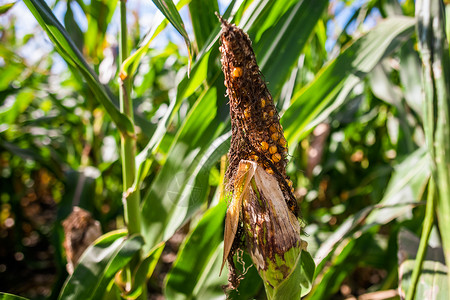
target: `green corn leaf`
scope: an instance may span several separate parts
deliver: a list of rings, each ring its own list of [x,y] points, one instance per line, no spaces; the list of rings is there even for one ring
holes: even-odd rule
[[[193,151],[190,156],[187,151],[192,151],[188,146],[188,139],[196,140],[191,135],[179,137],[171,150],[168,157],[168,161],[163,169],[158,175],[150,192],[145,198],[141,210],[144,217],[142,218],[144,235],[148,244],[151,245],[159,241],[168,239],[184,221],[192,215],[202,204],[208,192],[208,181],[210,168],[228,151],[229,145],[229,135],[225,135],[218,138],[209,147],[198,154]],[[210,136],[204,135],[197,137],[198,145],[202,145],[209,144]],[[202,118],[196,118],[195,122],[189,124],[193,126],[200,126]],[[196,131],[190,131],[182,132],[191,134]],[[202,128],[197,132],[204,132]],[[197,144],[190,144],[193,146]]]
[[[142,293],[142,289],[146,282],[152,275],[155,269],[157,264],[166,244],[162,242],[155,247],[155,248],[151,250],[148,254],[140,263],[135,273],[134,278],[133,284],[131,290],[127,294],[127,299],[137,299]]]
[[[104,0],[102,1],[92,1],[84,3],[83,1],[76,1],[77,3],[83,10],[87,16],[88,26],[84,36],[85,48],[90,57],[103,57],[102,49],[101,45],[105,40],[108,25],[111,23],[113,15],[120,1],[112,0]]]
[[[106,87],[101,84],[98,77],[85,60],[75,44],[72,40],[67,32],[54,15],[51,10],[43,0],[24,0],[27,6],[53,43],[58,52],[69,65],[73,67],[81,73],[98,101],[102,104],[109,115],[122,134],[134,135],[134,128],[129,118],[122,114],[116,106],[107,91]]]
[[[420,300],[421,299],[450,299],[450,294],[449,287],[447,284],[447,275],[448,269],[445,264],[445,260],[442,247],[434,247],[428,246],[426,252],[426,256],[423,262],[422,269],[419,279],[414,299]],[[415,258],[418,250],[420,241],[418,237],[406,229],[402,228],[399,233],[398,238],[399,250],[398,248],[399,266],[399,282],[400,292],[403,298],[411,287],[411,276],[413,272]]]
[[[331,299],[333,294],[337,292],[345,278],[348,276],[349,272],[355,268],[360,262],[364,260],[371,248],[374,248],[373,239],[373,233],[364,233],[363,235],[356,237],[354,235],[341,241],[340,242],[340,251],[335,253],[335,257],[333,257],[332,263],[319,275],[321,279],[319,284],[314,285],[310,293],[305,299],[311,300]]]
[[[175,28],[183,37],[187,47],[189,59],[188,68],[188,75],[191,67],[192,55],[192,48],[190,40],[185,28],[184,24],[178,11],[172,0],[152,0],[157,7]]]
[[[6,64],[6,65],[2,66],[2,75],[0,79],[0,91],[3,91],[2,92],[6,90],[10,87],[12,81],[22,74],[24,70],[24,66],[20,64],[15,63],[9,60],[10,58],[17,59],[18,59],[14,53],[12,53],[6,49],[0,46],[0,57],[1,57],[5,60]]]
[[[377,210],[373,210],[366,220],[367,224],[386,224],[394,219],[411,211],[411,204],[418,203],[421,199],[430,175],[430,160],[424,148],[420,148],[411,154],[403,161],[396,166],[383,197],[379,203],[380,206],[384,207]]]
[[[151,43],[166,27],[168,23],[168,19],[161,19],[160,22],[154,22],[159,24],[158,26],[154,26],[146,35],[143,42],[142,46],[127,58],[122,64],[120,71],[120,77],[123,79],[129,76],[133,76],[135,73],[140,63],[141,59],[148,51],[149,47]],[[176,7],[179,10],[191,0],[182,0],[184,1],[179,1]]]
[[[425,94],[424,105],[424,129],[429,152],[433,162],[432,167],[433,176],[437,191],[437,219],[439,224],[447,266],[450,264],[450,140],[450,64],[449,47],[445,29],[444,9],[442,1],[434,1],[424,0],[418,2],[416,6],[416,16],[418,20],[417,33],[419,41],[419,49],[422,60],[423,86]],[[450,272],[447,279],[450,286]]]
[[[267,84],[273,96],[278,95],[281,91],[282,86],[289,77],[292,69],[295,66],[302,51],[313,31],[318,21],[328,4],[328,0],[307,0],[301,1],[294,5],[285,13],[280,17],[280,21],[276,23],[273,27],[267,30],[256,44],[254,49],[256,57],[262,73],[269,84]]]
[[[27,300],[27,298],[22,297],[7,293],[1,293],[0,291],[0,300]]]
[[[186,239],[181,247],[172,269],[167,276],[165,287],[165,294],[170,299],[184,299],[188,297],[196,298],[196,293],[199,289],[204,288],[204,281],[209,277],[204,275],[209,272],[212,266],[211,259],[212,257],[216,258],[215,253],[218,247],[222,243],[223,225],[223,220],[226,209],[226,205],[225,201],[221,201],[218,205],[208,210],[203,216],[199,223]],[[222,284],[226,283],[226,276],[222,276]],[[220,274],[211,274],[211,276],[217,276]]]
[[[183,99],[190,96],[201,86],[207,75],[209,56],[209,52],[197,62],[194,65],[189,80],[186,76],[178,85],[176,98],[172,100],[169,106],[168,111],[158,124],[157,128],[152,136],[152,137],[145,147],[138,155],[136,161],[138,169],[142,170],[142,165],[148,157],[157,152],[159,145],[167,131],[167,127],[168,127],[179,108]],[[139,178],[143,179],[141,172]]]
[[[0,15],[4,14],[12,8],[16,2],[11,2],[13,3],[8,3],[1,6],[0,7]]]
[[[197,49],[202,49],[208,40],[211,33],[218,25],[217,21],[217,17],[215,16],[215,12],[219,12],[219,8],[217,0],[191,0],[189,4],[189,10],[191,18]]]
[[[389,182],[383,198],[378,205],[370,206],[363,209],[354,215],[349,217],[324,241],[321,244],[315,255],[319,271],[322,269],[329,256],[341,241],[348,237],[357,229],[362,227],[364,232],[370,230],[373,226],[386,224],[398,217],[411,212],[412,208],[416,206],[420,200],[430,175],[429,162],[425,149],[421,148],[416,151],[403,161],[398,164]],[[310,237],[305,240],[309,241]]]
[[[100,299],[105,292],[107,287],[118,271],[125,267],[134,255],[139,252],[144,242],[141,236],[136,236],[126,237],[126,231],[116,231],[105,234],[101,237],[84,252],[74,272],[67,280],[58,299]]]
[[[26,89],[22,89],[15,97],[14,103],[10,107],[0,109],[0,123],[13,124],[16,120],[18,116],[26,110],[31,103],[35,96],[34,95],[32,90]]]
[[[367,75],[380,60],[402,45],[413,33],[415,20],[407,17],[393,17],[382,22],[364,36],[358,39],[334,60],[320,71],[315,80],[294,95],[290,106],[284,114],[281,120],[289,144],[295,144],[301,139],[316,125],[323,120],[335,109],[341,105],[356,84]]]

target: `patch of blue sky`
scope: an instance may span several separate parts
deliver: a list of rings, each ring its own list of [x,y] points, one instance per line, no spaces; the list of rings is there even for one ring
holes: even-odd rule
[[[327,26],[327,40],[325,46],[327,52],[331,52],[336,44],[337,39],[341,32],[345,29],[347,34],[351,35],[358,29],[356,20],[350,21],[359,8],[367,4],[367,0],[357,0],[353,1],[350,5],[346,5],[343,1],[332,0],[329,7],[333,7],[334,13],[335,18],[328,21]],[[372,8],[371,12],[364,21],[363,26],[363,30],[366,31],[370,29],[376,25],[381,16],[378,8]]]

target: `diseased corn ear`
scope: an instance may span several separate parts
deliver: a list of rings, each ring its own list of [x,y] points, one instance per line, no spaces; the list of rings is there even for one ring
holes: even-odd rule
[[[229,99],[232,134],[230,149],[228,153],[229,165],[225,174],[226,192],[232,196],[226,215],[225,225],[223,266],[228,261],[229,277],[229,288],[236,289],[242,277],[235,268],[233,256],[240,249],[246,249],[264,282],[269,299],[301,299],[301,287],[298,282],[302,280],[300,257],[305,244],[300,238],[300,225],[297,219],[298,211],[297,202],[293,193],[293,183],[286,174],[287,156],[287,144],[273,100],[259,69],[248,35],[240,29],[218,17],[222,23],[221,44],[221,62]]]
[[[302,241],[300,237],[301,227],[296,217],[289,209],[285,201],[283,193],[277,180],[274,176],[269,174],[261,167],[257,165],[255,174],[253,178],[251,191],[249,193],[249,197],[243,199],[242,208],[242,215],[247,246],[250,255],[256,267],[264,281],[272,287],[276,287],[283,283],[291,274],[295,269],[299,257],[302,250]]]
[[[254,264],[264,281],[268,294],[278,293],[287,283],[294,284],[292,276],[299,277],[301,252],[306,249],[306,242],[302,241],[300,237],[301,227],[296,217],[288,207],[284,199],[284,195],[276,178],[266,172],[263,168],[253,161],[241,160],[235,181],[233,198],[227,211],[225,227],[225,247],[222,267],[229,256],[240,220],[242,221],[246,246]],[[290,299],[298,299],[302,289],[296,289],[295,295],[289,294]],[[231,278],[238,282],[239,278]]]
[[[273,99],[268,89],[257,64],[251,41],[246,33],[234,25],[227,22],[220,18],[222,23],[221,44],[220,48],[222,68],[225,79],[225,84],[230,102],[230,111],[232,131],[231,146],[228,155],[230,164],[225,176],[229,184],[227,189],[233,191],[234,176],[236,176],[238,167],[241,160],[248,160],[256,162],[270,173],[277,177],[290,209],[297,215],[297,204],[291,188],[287,183],[290,178],[286,175],[287,155],[288,151],[287,144],[274,103]]]

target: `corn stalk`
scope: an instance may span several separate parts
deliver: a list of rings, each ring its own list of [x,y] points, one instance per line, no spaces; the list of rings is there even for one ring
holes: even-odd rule
[[[442,0],[421,0],[416,2],[417,31],[419,42],[419,48],[423,65],[423,85],[425,98],[424,103],[424,127],[428,148],[432,161],[432,173],[436,188],[437,195],[436,210],[437,218],[440,230],[447,267],[450,265],[450,109],[450,64],[448,44],[445,31],[444,6]],[[450,273],[447,273],[448,281],[450,287]]]

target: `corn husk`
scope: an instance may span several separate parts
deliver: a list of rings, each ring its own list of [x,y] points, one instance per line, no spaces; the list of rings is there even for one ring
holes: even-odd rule
[[[224,240],[225,241],[223,263],[225,263],[232,247],[240,220],[242,220],[246,246],[254,264],[263,280],[267,294],[269,299],[300,299],[302,292],[301,282],[302,276],[301,256],[307,245],[300,237],[301,228],[299,222],[295,216],[289,209],[284,199],[283,193],[276,178],[272,175],[267,173],[263,168],[253,161],[242,160],[239,165],[234,188],[234,193],[226,215],[225,235]]]

